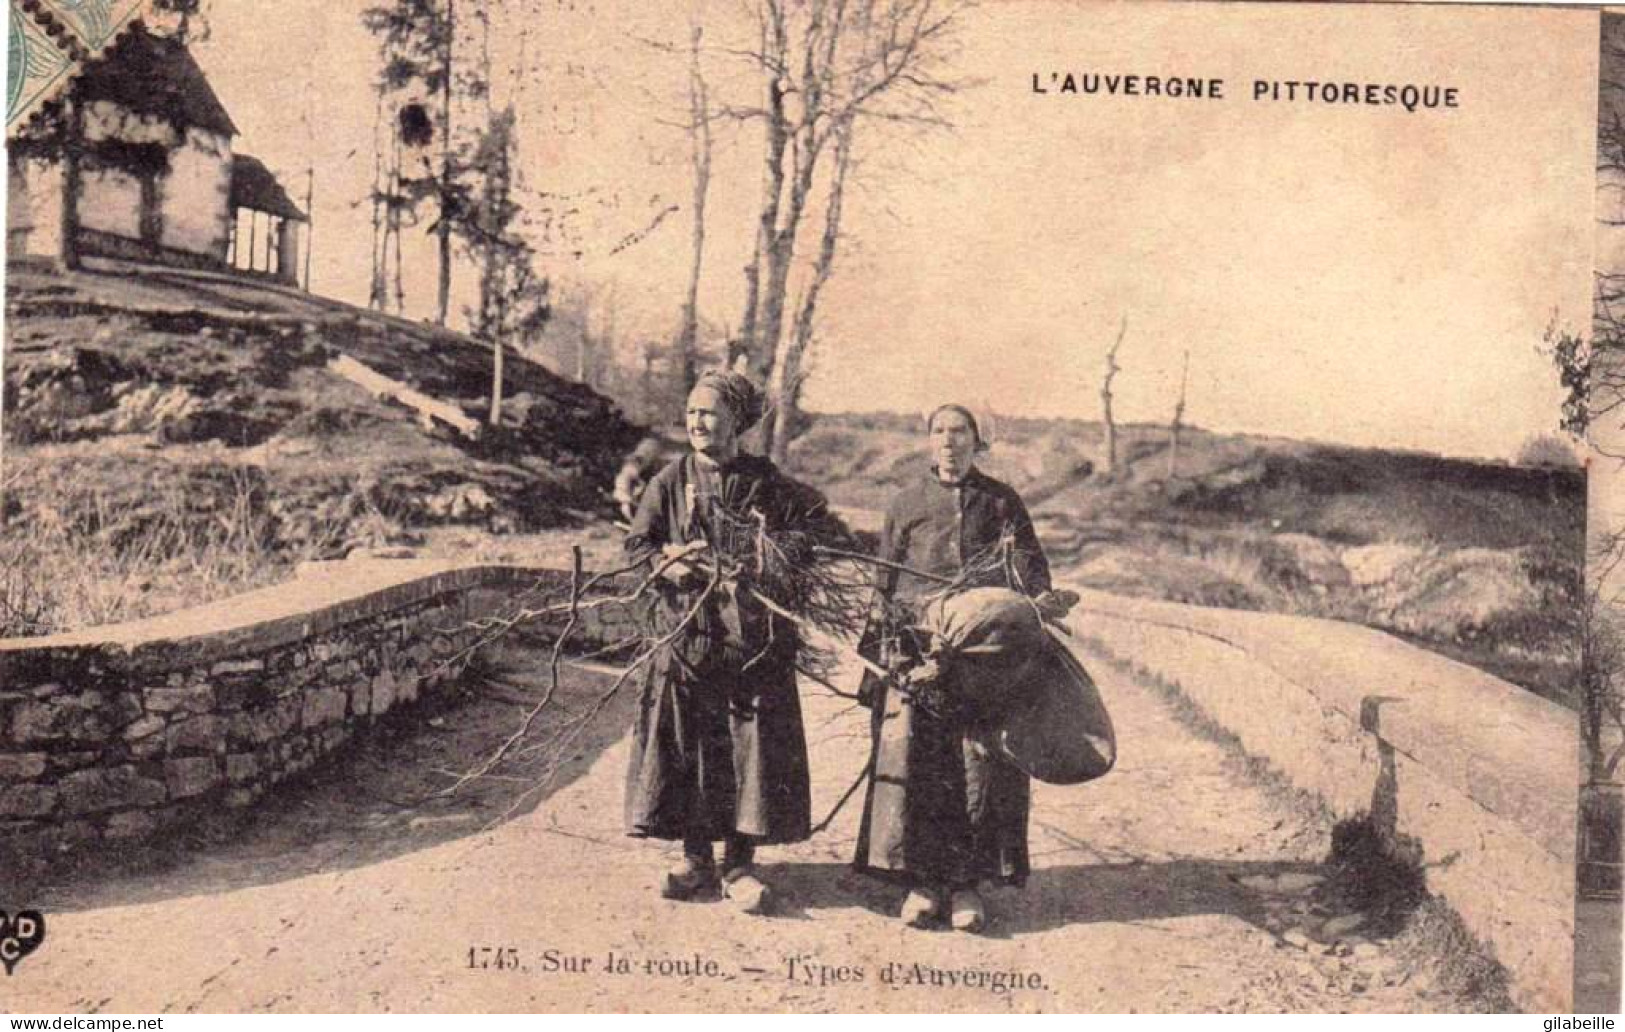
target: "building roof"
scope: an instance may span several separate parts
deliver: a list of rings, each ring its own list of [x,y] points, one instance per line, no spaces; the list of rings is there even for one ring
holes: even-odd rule
[[[172,117],[185,126],[201,128],[236,137],[238,130],[186,46],[178,39],[156,36],[137,23],[99,59],[89,64],[78,81],[82,96],[88,100],[111,101],[137,113]]]
[[[267,167],[257,158],[244,154],[233,154],[230,187],[230,205],[232,209],[247,208],[298,221],[308,221],[305,215],[291,200],[284,189]]]

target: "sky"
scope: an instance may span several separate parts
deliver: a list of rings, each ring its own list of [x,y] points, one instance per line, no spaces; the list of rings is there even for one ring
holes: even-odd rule
[[[954,398],[1010,414],[1097,418],[1105,350],[1126,322],[1114,403],[1120,419],[1167,421],[1189,352],[1187,421],[1213,429],[1506,458],[1529,436],[1555,430],[1561,394],[1540,342],[1550,326],[1584,331],[1590,311],[1598,15],[1566,9],[992,0],[962,19],[952,70],[971,84],[950,102],[953,130],[904,136],[873,123],[859,137],[860,180],[848,203],[848,240],[828,292],[807,398],[810,408],[917,411]],[[666,340],[677,326],[690,247],[685,135],[669,126],[683,105],[684,64],[646,42],[686,37],[688,10],[623,0],[513,0],[491,35],[499,65],[524,64],[498,91],[519,110],[525,180],[579,208],[569,240],[544,241],[544,268],[563,289],[589,288],[621,332]],[[353,0],[277,0],[276,4],[215,0],[208,38],[194,50],[241,130],[238,148],[265,159],[303,203],[307,169],[314,169],[314,289],[345,300],[366,301],[376,50]],[[723,131],[713,186],[702,309],[716,325],[737,326],[759,184],[759,128]],[[1450,110],[1252,101],[1252,80],[1326,80],[1455,87],[1459,106]],[[1224,101],[1033,92],[1035,71],[1224,78]],[[422,316],[433,302],[433,253],[420,237],[407,248],[409,309]],[[748,100],[755,82],[741,62],[715,51],[706,58],[715,93]],[[707,0],[700,13],[718,50],[741,37],[738,0]],[[460,271],[455,293],[466,301],[474,277]]]

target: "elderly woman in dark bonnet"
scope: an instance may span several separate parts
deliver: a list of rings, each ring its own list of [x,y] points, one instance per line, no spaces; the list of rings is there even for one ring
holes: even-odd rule
[[[915,701],[891,684],[866,676],[861,693],[873,712],[874,764],[854,862],[858,869],[902,881],[911,888],[900,915],[906,923],[922,927],[946,916],[960,930],[979,931],[986,919],[979,883],[1023,885],[1029,873],[1027,834],[1031,787],[1028,777],[969,738],[962,723]],[[976,469],[975,456],[986,449],[976,417],[966,407],[949,404],[937,408],[927,419],[933,465],[899,493],[888,508],[881,537],[879,557],[897,566],[883,568],[876,588],[892,615],[916,609],[947,580],[958,579],[963,587],[1009,587],[1047,603],[1051,586],[1049,566],[1025,505],[1013,489]],[[877,620],[860,648],[870,657],[895,665],[898,637]],[[984,560],[1002,546],[1008,553],[1002,562]]]
[[[717,890],[747,913],[766,912],[771,894],[753,867],[757,845],[799,842],[811,834],[808,758],[794,666],[799,642],[794,626],[756,603],[747,588],[712,577],[721,558],[737,552],[738,535],[786,529],[837,540],[843,531],[817,492],[784,476],[769,459],[740,452],[740,439],[762,416],[762,398],[753,384],[738,372],[716,371],[702,374],[687,400],[686,425],[691,449],[655,475],[644,492],[625,543],[629,556],[661,571],[661,587],[651,604],[649,635],[670,641],[655,654],[643,684],[634,732],[625,803],[629,835],[682,841],[683,859],[661,879],[662,896],[685,900]],[[719,840],[724,846],[720,869],[713,850]]]

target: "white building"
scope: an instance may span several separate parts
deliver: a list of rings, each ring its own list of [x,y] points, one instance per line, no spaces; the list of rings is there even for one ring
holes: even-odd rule
[[[27,135],[9,144],[7,258],[59,257],[64,233],[73,230],[80,255],[122,258],[207,268],[238,268],[297,283],[300,226],[307,219],[261,161],[232,151],[238,130],[183,42],[154,35],[138,25],[82,74],[74,89],[83,113],[79,192],[74,211],[65,211],[66,186],[60,147],[32,145]]]

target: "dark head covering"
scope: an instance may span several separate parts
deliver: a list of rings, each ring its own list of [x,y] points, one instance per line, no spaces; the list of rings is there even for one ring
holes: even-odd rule
[[[976,451],[983,451],[987,450],[987,444],[981,433],[977,417],[966,407],[956,403],[947,403],[938,406],[927,416],[926,427],[928,434],[934,426],[935,419],[944,412],[954,412],[963,416],[972,430],[976,440]]]
[[[735,418],[736,432],[742,434],[755,425],[763,415],[764,404],[761,392],[745,375],[727,370],[709,370],[698,377],[694,390],[705,388],[715,393]]]

